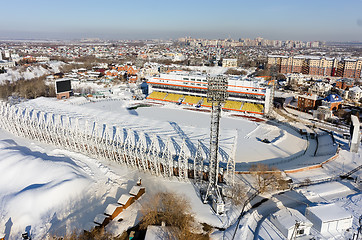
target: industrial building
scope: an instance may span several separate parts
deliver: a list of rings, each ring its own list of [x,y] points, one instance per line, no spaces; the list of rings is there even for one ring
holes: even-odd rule
[[[353,218],[352,215],[345,210],[335,204],[327,204],[323,205],[309,207],[306,210],[306,217],[313,223],[313,227],[317,230],[322,234],[332,233],[338,231],[343,231],[352,227],[352,222]]]

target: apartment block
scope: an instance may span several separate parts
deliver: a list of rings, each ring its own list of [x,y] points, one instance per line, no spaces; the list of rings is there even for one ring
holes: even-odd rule
[[[280,73],[299,73],[306,74],[314,76],[331,76],[349,78],[361,78],[362,63],[362,59],[343,59],[339,60],[335,58],[324,57],[314,56],[291,56],[269,55],[268,58],[267,67],[269,68],[276,65]]]

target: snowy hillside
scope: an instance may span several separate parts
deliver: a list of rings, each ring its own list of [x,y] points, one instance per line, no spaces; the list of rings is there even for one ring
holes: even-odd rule
[[[47,69],[40,65],[36,66],[36,65],[28,67],[22,70],[21,68],[17,68],[16,70],[12,69],[8,69],[6,73],[2,74],[0,74],[0,84],[2,84],[6,81],[14,82],[20,79],[24,79],[26,80],[31,79],[36,77],[40,77],[46,75],[59,72],[60,70],[59,71],[60,66],[64,65],[64,63],[59,61],[52,61],[46,64],[49,68]]]

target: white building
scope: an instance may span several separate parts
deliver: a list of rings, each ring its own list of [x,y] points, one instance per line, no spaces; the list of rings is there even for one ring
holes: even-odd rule
[[[36,56],[36,61],[39,62],[46,62],[50,61],[50,58],[45,56],[38,56],[37,58]]]
[[[306,79],[303,75],[304,74],[298,73],[287,73],[287,80],[288,84],[289,84],[303,85],[305,83]]]
[[[283,209],[282,209],[277,212],[270,215],[269,219],[283,234],[287,239],[291,239],[294,237],[304,236],[305,235],[309,235],[310,233],[311,228],[313,225],[309,220],[298,211],[294,209],[289,208],[285,208]]]
[[[334,204],[318,205],[320,206],[308,207],[306,210],[306,217],[313,223],[313,227],[317,230],[323,235],[335,232],[343,231],[352,227],[352,222],[353,218],[351,214],[337,205],[333,203]]]
[[[15,62],[12,61],[0,60],[0,68],[6,68],[4,69],[8,68],[15,67]]]
[[[320,95],[324,95],[329,91],[332,89],[332,85],[327,83],[321,82],[315,82],[309,89],[309,93]]]
[[[9,50],[5,50],[4,53],[5,58],[9,59],[11,55]]]
[[[350,88],[348,94],[348,99],[349,99],[353,101],[359,101],[362,97],[362,91],[360,87],[359,86],[355,86],[355,87]]]
[[[313,111],[313,118],[316,118],[320,120],[324,120],[332,118],[333,114],[331,109],[327,106],[320,106],[317,108],[318,109]]]
[[[237,59],[223,59],[222,63],[222,67],[237,67]]]

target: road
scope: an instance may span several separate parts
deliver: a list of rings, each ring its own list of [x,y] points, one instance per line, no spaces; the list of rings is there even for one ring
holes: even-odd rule
[[[294,114],[290,113],[285,109],[281,110],[276,110],[277,113],[288,119],[290,118],[294,120],[302,123],[306,125],[313,125],[318,128],[330,131],[333,131],[340,134],[347,133],[349,132],[349,130],[346,126],[342,126],[340,127],[334,126],[328,123],[324,123],[317,121],[319,120],[314,120],[303,118],[299,116],[295,116]]]

